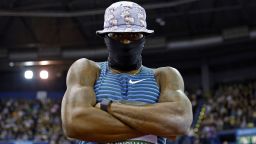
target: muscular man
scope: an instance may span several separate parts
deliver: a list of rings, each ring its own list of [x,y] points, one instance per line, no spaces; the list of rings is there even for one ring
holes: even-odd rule
[[[172,138],[178,135],[186,134],[190,127],[192,120],[192,110],[190,101],[184,93],[184,85],[183,80],[180,74],[175,68],[169,67],[163,67],[155,69],[148,68],[142,65],[141,53],[145,42],[145,37],[154,31],[146,29],[146,14],[144,9],[137,4],[132,2],[123,1],[121,2],[116,2],[106,9],[105,16],[104,29],[96,32],[99,36],[103,36],[109,52],[108,61],[99,63],[83,58],[73,63],[68,72],[66,81],[67,87],[62,103],[62,121],[64,131],[67,137],[78,139],[82,143],[156,143],[165,144],[165,138]]]

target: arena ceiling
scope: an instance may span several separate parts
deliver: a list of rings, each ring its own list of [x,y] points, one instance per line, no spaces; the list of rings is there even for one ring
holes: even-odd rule
[[[228,64],[234,61],[243,61],[249,63],[255,60],[256,54],[255,48],[256,30],[256,0],[154,0],[133,1],[142,5],[147,10],[147,15],[148,29],[155,29],[155,34],[147,38],[147,44],[144,51],[144,61],[147,65],[154,66],[158,64],[167,65],[173,64],[177,67],[192,67],[201,65],[201,61],[206,59],[209,63],[221,65],[226,62]],[[42,65],[40,61],[50,60],[49,65],[58,65],[58,69],[66,70],[69,65],[76,59],[83,57],[95,60],[102,60],[106,58],[107,52],[102,38],[95,35],[95,31],[103,28],[104,9],[115,1],[111,0],[105,1],[99,0],[0,0],[0,72],[7,72],[14,69],[19,69],[24,66],[29,61],[33,62],[32,66]]]

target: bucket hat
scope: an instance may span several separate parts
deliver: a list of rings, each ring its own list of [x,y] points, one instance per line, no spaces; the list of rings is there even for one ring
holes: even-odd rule
[[[146,13],[144,8],[137,4],[133,2],[125,1],[121,1],[112,4],[105,10],[104,21],[104,28],[105,29],[96,31],[96,34],[103,37],[105,34],[113,32],[128,32],[126,33],[139,32],[143,33],[146,35],[152,34],[155,31],[147,29],[146,17]]]

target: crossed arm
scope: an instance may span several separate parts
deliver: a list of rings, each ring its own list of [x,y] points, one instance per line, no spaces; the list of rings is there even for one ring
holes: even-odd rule
[[[96,103],[96,99],[93,87],[95,81],[98,76],[99,69],[94,62],[84,59],[80,59],[73,64],[70,68],[68,72],[67,79],[67,89],[63,98],[61,111],[62,123],[64,132],[68,137],[87,141],[106,142],[116,141],[120,141],[131,138],[140,136],[145,135],[129,127],[111,115],[99,109],[94,107]]]
[[[159,103],[154,104],[150,105],[140,106],[127,105],[118,103],[112,103],[109,109],[109,113],[127,125],[143,133],[153,134],[156,135],[171,138],[169,137],[187,133],[189,129],[192,122],[192,110],[190,102],[184,93],[184,86],[183,81],[180,75],[177,70],[172,68],[166,67],[164,68],[160,68],[156,70],[156,77],[161,89],[160,93],[160,98]]]
[[[168,137],[186,133],[189,128],[192,121],[192,115],[191,104],[183,92],[184,87],[182,78],[176,70],[171,68],[161,68],[156,70],[156,76],[161,89],[161,93],[159,103],[150,105],[140,106],[129,105],[117,103],[112,103],[109,109],[109,113],[103,111],[95,107],[96,103],[95,94],[93,88],[94,83],[98,77],[99,69],[94,62],[84,59],[80,59],[72,65],[68,73],[67,80],[67,89],[62,102],[62,115],[63,129],[67,136],[81,140],[102,142],[121,141],[149,134]]]

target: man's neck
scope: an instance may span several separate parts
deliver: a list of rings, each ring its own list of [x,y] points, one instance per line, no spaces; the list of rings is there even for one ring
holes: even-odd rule
[[[124,73],[128,74],[135,75],[139,73],[141,69],[141,67],[138,69],[133,70],[129,71],[125,71],[114,69],[110,67],[109,67],[112,73],[117,74]]]

